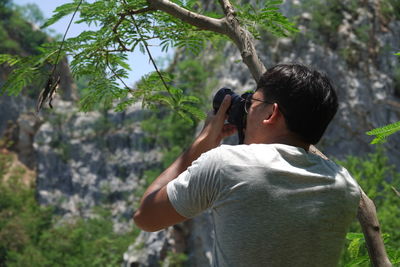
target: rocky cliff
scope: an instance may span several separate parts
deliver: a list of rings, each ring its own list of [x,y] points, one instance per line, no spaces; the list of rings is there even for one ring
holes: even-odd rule
[[[139,126],[144,114],[140,108],[134,107],[127,111],[119,113],[105,111],[84,113],[78,111],[71,102],[59,101],[55,103],[57,108],[50,113],[35,135],[34,146],[36,152],[37,168],[37,192],[40,203],[50,205],[56,204],[57,210],[64,218],[78,216],[86,217],[95,216],[92,207],[101,207],[111,211],[116,231],[127,231],[132,224],[131,217],[133,213],[134,204],[139,196],[135,193],[140,189],[139,179],[145,170],[157,164],[160,155],[153,146],[143,140],[143,134]]]

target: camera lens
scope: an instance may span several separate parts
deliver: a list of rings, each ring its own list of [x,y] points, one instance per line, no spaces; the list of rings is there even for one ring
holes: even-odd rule
[[[219,108],[222,103],[225,96],[226,95],[235,95],[233,91],[231,89],[227,88],[222,88],[218,90],[214,97],[213,101],[213,105],[214,113],[216,113],[219,109]]]
[[[244,99],[240,96],[239,95],[234,93],[231,89],[227,88],[222,88],[220,89],[219,89],[214,97],[213,102],[213,106],[215,114],[216,113],[221,105],[223,100],[226,95],[230,95],[231,97],[231,104],[227,112],[228,116],[228,122],[237,126],[241,126],[244,114]]]
[[[242,144],[244,139],[244,134],[243,130],[245,126],[246,117],[245,106],[245,100],[248,95],[252,95],[252,92],[247,92],[240,96],[234,93],[231,89],[227,88],[222,88],[218,90],[213,99],[213,108],[215,114],[219,110],[221,103],[222,105],[223,100],[226,95],[231,95],[231,105],[227,111],[228,117],[227,122],[234,125],[237,127],[239,139],[239,144]]]

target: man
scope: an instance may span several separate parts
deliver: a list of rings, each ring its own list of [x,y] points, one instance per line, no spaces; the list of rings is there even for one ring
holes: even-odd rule
[[[356,215],[360,194],[356,183],[345,169],[328,160],[309,152],[310,145],[318,142],[335,114],[338,106],[336,94],[327,77],[298,64],[285,64],[268,69],[258,82],[256,92],[246,100],[247,119],[244,144],[236,146],[219,145],[223,138],[236,132],[232,125],[225,125],[226,112],[230,105],[230,96],[226,97],[217,113],[209,117],[203,129],[192,145],[166,170],[162,173],[146,191],[133,218],[139,227],[147,231],[156,231],[193,217],[207,209],[211,209],[214,222],[215,238],[213,260],[213,266],[337,266],[348,227]]]

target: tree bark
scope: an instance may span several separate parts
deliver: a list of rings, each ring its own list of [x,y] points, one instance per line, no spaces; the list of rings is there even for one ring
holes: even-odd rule
[[[201,29],[212,31],[228,36],[233,41],[240,51],[243,61],[247,66],[254,79],[258,81],[261,76],[266,70],[265,66],[261,61],[255,48],[253,36],[245,29],[241,26],[237,18],[233,7],[229,0],[218,0],[224,12],[225,17],[218,19],[208,17],[188,10],[178,5],[167,0],[148,0],[149,5],[153,8],[163,11],[188,23]],[[373,266],[380,267],[385,267],[392,266],[387,256],[380,230],[379,222],[376,214],[376,210],[372,200],[368,197],[360,187],[361,197],[357,217],[361,226],[365,238],[368,251]],[[310,146],[310,151],[326,159],[328,158],[314,146]]]
[[[376,214],[376,210],[375,206],[373,202],[364,192],[360,186],[361,197],[357,217],[361,225],[362,230],[365,238],[368,252],[373,266],[381,267],[388,267],[392,266],[392,265],[388,258],[381,235],[381,230],[379,222]]]
[[[249,31],[242,27],[236,17],[234,8],[228,0],[219,0],[221,6],[224,11],[225,15],[225,22],[227,29],[227,35],[235,44],[238,48],[241,54],[243,61],[247,66],[249,68],[250,72],[255,80],[258,81],[261,76],[266,70],[265,65],[261,61],[255,48],[255,44],[254,39]]]
[[[207,30],[215,32],[226,35],[226,30],[223,24],[224,19],[217,19],[209,17],[193,12],[182,7],[170,1],[166,0],[148,0],[149,6],[153,8],[164,12],[172,16],[180,19],[185,22],[189,24],[197,27],[203,30]]]

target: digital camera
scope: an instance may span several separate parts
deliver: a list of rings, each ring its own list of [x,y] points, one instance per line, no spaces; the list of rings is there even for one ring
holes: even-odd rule
[[[245,104],[245,100],[248,96],[253,94],[251,92],[247,92],[239,96],[238,94],[234,93],[232,89],[226,88],[222,88],[218,90],[213,99],[213,104],[214,114],[218,111],[223,100],[226,95],[231,95],[231,104],[227,112],[228,116],[227,122],[234,125],[237,127],[239,138],[239,144],[243,143],[244,136],[243,129],[245,127],[246,119]]]

